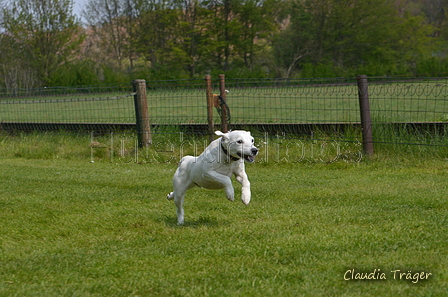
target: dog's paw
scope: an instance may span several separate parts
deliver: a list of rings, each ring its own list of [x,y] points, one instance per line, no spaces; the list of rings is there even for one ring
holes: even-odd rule
[[[234,194],[234,189],[232,188],[230,189],[226,189],[226,195],[227,199],[233,202],[234,200],[235,195]]]
[[[243,197],[242,195],[242,199],[241,199],[244,204],[247,205],[249,204],[250,200],[250,196]]]
[[[241,199],[244,204],[247,205],[248,205],[251,199],[251,194],[250,190],[248,191],[243,190],[242,193]]]
[[[184,224],[184,219],[183,210],[181,214],[179,212],[178,214],[177,221],[177,225],[179,226],[183,226]]]
[[[168,194],[166,198],[169,200],[173,200],[174,198],[173,192],[172,192]]]

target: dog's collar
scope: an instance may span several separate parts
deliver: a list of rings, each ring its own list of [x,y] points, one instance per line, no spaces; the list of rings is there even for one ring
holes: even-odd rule
[[[233,161],[237,161],[241,159],[239,158],[237,158],[229,154],[227,149],[224,146],[222,140],[220,142],[222,150],[223,150],[224,154],[228,157]]]

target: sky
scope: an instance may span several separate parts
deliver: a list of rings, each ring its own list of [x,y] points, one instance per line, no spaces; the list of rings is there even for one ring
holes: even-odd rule
[[[84,8],[88,0],[73,0],[74,5],[73,8],[74,12],[77,16],[81,17],[81,12]]]

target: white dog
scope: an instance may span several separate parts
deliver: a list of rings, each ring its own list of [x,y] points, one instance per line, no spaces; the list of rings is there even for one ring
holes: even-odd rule
[[[228,133],[223,133],[217,130],[215,134],[221,137],[213,141],[199,157],[187,156],[182,158],[176,171],[173,178],[173,183],[174,191],[167,195],[167,199],[173,200],[177,208],[177,218],[179,226],[184,223],[184,217],[183,204],[185,192],[189,189],[195,186],[211,189],[225,189],[226,196],[229,200],[234,201],[234,189],[230,178],[234,174],[238,182],[242,183],[242,194],[241,199],[244,204],[249,204],[251,198],[250,183],[246,174],[244,162],[253,163],[255,157],[258,153],[258,149],[254,145],[254,139],[249,132],[236,130]]]

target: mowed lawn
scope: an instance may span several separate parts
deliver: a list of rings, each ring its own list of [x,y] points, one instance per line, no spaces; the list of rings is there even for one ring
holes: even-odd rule
[[[192,189],[187,194],[185,209],[185,227],[176,226],[175,205],[164,198],[171,189],[171,180],[176,164],[142,164],[90,163],[78,160],[29,160],[18,158],[0,159],[0,296],[444,296],[448,290],[448,161],[391,162],[371,161],[349,164],[342,161],[331,164],[255,164],[247,166],[253,197],[248,207],[237,201],[229,202],[222,191]],[[371,280],[353,280],[366,274]]]

